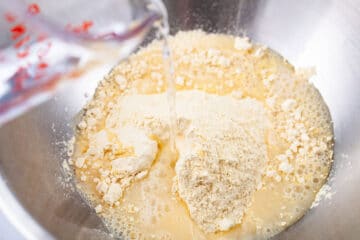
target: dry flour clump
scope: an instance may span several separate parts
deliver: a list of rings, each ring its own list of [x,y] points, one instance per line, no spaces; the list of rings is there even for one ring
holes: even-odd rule
[[[261,173],[265,166],[267,157],[266,146],[264,142],[264,134],[261,130],[250,129],[236,122],[221,120],[221,126],[216,126],[215,121],[221,119],[211,118],[215,122],[199,129],[194,127],[185,135],[184,142],[180,144],[179,149],[180,157],[176,165],[176,180],[178,193],[188,206],[191,216],[198,225],[206,232],[226,231],[235,225],[241,223],[244,214],[252,201],[253,195],[261,181]],[[257,138],[253,136],[258,134],[263,137]]]
[[[94,134],[89,134],[89,143],[87,151],[75,160],[75,167],[82,169],[90,169],[95,173],[90,178],[96,185],[95,190],[101,195],[104,202],[110,205],[116,204],[122,196],[125,190],[134,180],[142,178],[146,176],[148,170],[155,159],[158,149],[157,142],[153,140],[143,131],[132,126],[127,126],[120,128],[108,129],[107,131],[102,130]],[[81,174],[81,181],[85,182],[87,178],[86,174]]]
[[[191,112],[191,125],[182,134],[182,138],[178,139],[179,158],[175,166],[176,176],[175,181],[177,192],[187,205],[191,216],[204,232],[225,231],[240,223],[244,214],[252,201],[253,195],[261,181],[261,175],[266,165],[267,157],[267,151],[265,141],[265,132],[269,125],[265,110],[260,102],[248,99],[236,100],[226,97],[217,97],[206,94],[200,109],[204,110],[203,114]]]

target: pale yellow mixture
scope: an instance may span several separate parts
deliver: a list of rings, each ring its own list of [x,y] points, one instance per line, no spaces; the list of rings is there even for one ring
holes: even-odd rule
[[[282,58],[264,46],[251,44],[248,39],[218,34],[208,34],[201,31],[180,32],[169,40],[175,66],[177,128],[176,133],[176,154],[169,148],[169,108],[167,104],[165,75],[163,69],[162,44],[155,41],[131,56],[112,70],[100,84],[93,99],[86,107],[78,128],[72,160],[79,189],[114,234],[130,239],[266,239],[283,230],[302,217],[312,204],[317,193],[326,180],[331,167],[333,151],[333,136],[330,114],[320,94],[307,80],[311,74],[308,70],[296,70]]]

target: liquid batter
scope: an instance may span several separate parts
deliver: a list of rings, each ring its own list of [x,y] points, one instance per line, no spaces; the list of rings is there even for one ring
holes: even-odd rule
[[[113,233],[131,239],[266,239],[285,229],[304,215],[314,201],[316,194],[326,180],[331,166],[333,150],[333,136],[330,114],[320,94],[308,81],[309,75],[306,70],[296,70],[282,58],[264,46],[251,44],[248,39],[218,34],[208,34],[201,31],[181,32],[169,39],[173,57],[176,88],[176,112],[177,118],[176,141],[176,153],[172,152],[169,140],[170,126],[166,92],[166,76],[163,65],[161,43],[156,41],[131,56],[112,70],[99,85],[93,100],[86,106],[82,119],[78,126],[73,161],[78,188]]]

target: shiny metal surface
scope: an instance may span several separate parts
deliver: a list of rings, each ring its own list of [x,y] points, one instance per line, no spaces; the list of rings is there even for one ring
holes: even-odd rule
[[[177,1],[166,1],[173,32],[182,29],[192,29],[201,27],[206,30],[240,34],[245,33],[255,41],[266,44],[280,53],[296,66],[316,66],[318,75],[313,81],[320,91],[329,107],[334,123],[336,141],[335,152],[335,160],[330,183],[334,194],[331,199],[326,199],[297,223],[284,232],[273,238],[276,239],[359,239],[360,229],[360,137],[360,2],[356,0],[339,1],[321,0],[276,0],[252,1],[189,0]],[[100,221],[75,193],[61,184],[61,161],[63,154],[62,145],[57,143],[72,136],[72,121],[85,102],[84,92],[92,93],[102,73],[89,73],[89,77],[62,91],[53,99],[0,129],[0,166],[3,180],[21,204],[26,211],[21,211],[14,201],[9,200],[7,189],[0,183],[0,203],[24,231],[28,238],[43,239],[54,237],[60,239],[94,239],[105,238],[104,229]],[[33,222],[29,221],[30,215],[42,228],[32,226]]]

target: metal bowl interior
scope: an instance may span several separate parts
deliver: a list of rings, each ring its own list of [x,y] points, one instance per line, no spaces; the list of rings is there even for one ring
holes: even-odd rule
[[[257,0],[230,0],[226,1],[214,0],[186,0],[182,1],[164,1],[168,8],[172,32],[199,28],[213,32],[222,32],[240,35],[246,33],[253,41],[265,44],[281,54],[296,66],[316,66],[317,76],[313,81],[328,105],[333,119],[336,139],[334,163],[329,183],[334,194],[330,199],[323,200],[318,207],[312,209],[298,222],[274,238],[279,239],[358,239],[360,220],[360,161],[360,83],[359,79],[360,73],[360,2],[356,0],[335,1]],[[10,123],[0,129],[0,169],[2,177],[0,183],[0,205],[11,219],[28,238],[39,239],[55,238],[60,239],[107,239],[106,230],[98,217],[86,205],[76,192],[65,186],[61,180],[63,174],[61,166],[64,155],[64,146],[61,141],[68,140],[73,134],[73,121],[87,100],[84,93],[92,94],[98,82],[106,72],[104,69],[90,72],[72,86],[59,92],[53,99]]]

